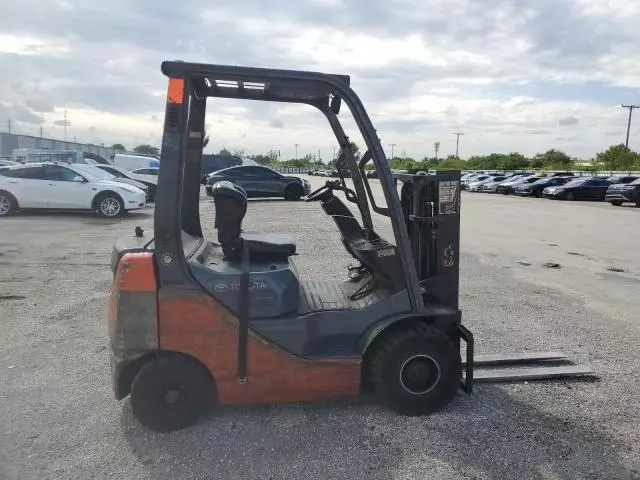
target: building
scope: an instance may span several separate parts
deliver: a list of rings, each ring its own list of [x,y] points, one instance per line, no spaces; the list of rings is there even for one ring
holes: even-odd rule
[[[4,158],[11,159],[14,149],[40,149],[63,150],[75,150],[99,156],[109,160],[117,151],[103,146],[58,140],[27,135],[16,134],[12,133],[0,132],[0,158]]]

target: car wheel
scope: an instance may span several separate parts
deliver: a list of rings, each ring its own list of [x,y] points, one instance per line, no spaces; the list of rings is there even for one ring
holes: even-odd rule
[[[640,208],[640,199],[638,200],[636,200],[635,205]]]
[[[156,188],[155,186],[153,187],[149,187],[149,199],[148,201],[153,203],[154,201],[155,203],[156,192]]]
[[[614,206],[620,206],[624,203],[621,201],[611,201],[610,204]]]
[[[383,340],[383,344],[377,347],[371,362],[370,377],[375,393],[394,410],[403,414],[413,416],[428,414],[446,406],[453,398],[459,386],[461,377],[461,364],[460,355],[448,337],[438,330],[428,325],[419,324],[391,334]]]
[[[566,200],[570,201],[574,201],[576,199],[575,194],[574,192],[567,192],[565,195]]]
[[[142,367],[133,380],[130,399],[133,413],[140,423],[152,430],[160,432],[165,432],[182,429],[192,424],[205,413],[214,406],[217,397],[214,383],[207,369],[200,364],[186,357],[178,356],[168,356],[156,359]]]
[[[294,201],[299,200],[302,196],[303,192],[302,187],[298,185],[290,185],[285,189],[284,196],[285,200]]]
[[[537,198],[541,198],[542,196],[542,190],[538,189],[536,189],[535,191],[534,189],[533,195]]]
[[[106,193],[100,194],[96,200],[96,213],[100,216],[106,218],[115,218],[125,213],[124,204],[121,198],[117,194],[108,192]]]
[[[9,193],[4,191],[0,191],[0,217],[12,215],[17,209],[17,202],[14,196]]]

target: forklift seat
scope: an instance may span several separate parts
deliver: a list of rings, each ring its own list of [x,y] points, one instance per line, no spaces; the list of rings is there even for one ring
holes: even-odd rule
[[[241,187],[228,181],[220,181],[213,185],[212,190],[216,213],[215,226],[218,231],[218,241],[222,247],[226,259],[240,259],[242,252],[242,244],[245,243],[248,249],[250,258],[255,259],[286,258],[296,253],[296,245],[293,239],[286,235],[266,233],[242,233],[242,221],[247,211],[247,194]]]

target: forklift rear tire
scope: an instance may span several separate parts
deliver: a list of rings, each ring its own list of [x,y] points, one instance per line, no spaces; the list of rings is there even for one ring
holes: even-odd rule
[[[291,201],[295,201],[299,200],[302,196],[303,192],[302,188],[298,185],[290,185],[285,189],[284,196],[285,199]]]
[[[154,431],[167,432],[181,429],[191,425],[214,405],[216,398],[215,386],[207,369],[197,362],[186,357],[177,356],[160,357],[143,366],[134,379],[132,385],[130,399],[133,412],[139,422]]]
[[[446,406],[455,395],[460,384],[461,374],[461,362],[459,354],[448,337],[438,330],[426,324],[415,324],[403,330],[393,332],[377,349],[372,360],[370,374],[375,393],[394,410],[405,415],[414,416],[429,414]]]

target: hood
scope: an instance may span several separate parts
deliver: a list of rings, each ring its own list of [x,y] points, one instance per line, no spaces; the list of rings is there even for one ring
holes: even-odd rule
[[[302,181],[299,177],[293,176],[282,175],[284,176],[281,178],[288,180],[293,180]]]
[[[137,188],[143,192],[145,191],[142,189],[132,184],[127,183],[113,180],[103,180],[94,183],[96,184],[112,188]]]
[[[136,175],[136,179],[133,180],[139,181],[146,182],[154,185],[157,186],[158,177],[153,175],[138,174],[134,174]]]
[[[147,188],[147,186],[140,182],[132,179],[126,178],[114,178],[116,179],[109,180],[107,181],[126,184],[134,186],[143,190]]]

